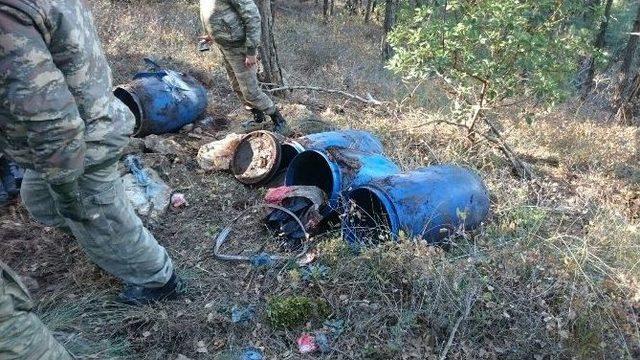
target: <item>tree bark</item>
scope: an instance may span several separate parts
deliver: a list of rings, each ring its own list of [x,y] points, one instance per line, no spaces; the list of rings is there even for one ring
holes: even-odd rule
[[[606,33],[608,26],[610,18],[611,9],[613,0],[607,0],[604,13],[604,17],[600,25],[600,28],[595,40],[594,46],[596,50],[601,50],[605,46]],[[588,60],[586,65],[587,71],[583,89],[583,94],[585,95],[591,92],[593,88],[593,82],[595,74],[595,57],[592,55]],[[600,4],[594,1],[594,7]]]
[[[392,31],[396,21],[396,12],[398,3],[397,0],[386,0],[385,5],[385,11],[384,26],[383,28],[384,32],[382,44],[382,56],[385,61],[390,59],[393,55],[393,50],[391,46],[388,42],[388,34]]]
[[[632,73],[631,69],[638,45],[640,28],[640,5],[635,19],[627,44],[623,53],[623,58],[618,77],[618,88],[614,100],[614,110],[618,119],[627,122],[633,115],[634,104],[638,95],[639,72]]]
[[[637,12],[636,18],[631,31],[632,34],[630,36],[624,51],[623,60],[620,70],[621,73],[624,74],[626,80],[630,79],[630,73],[629,71],[633,62],[637,47],[640,36],[636,35],[640,30],[640,7],[639,5]]]
[[[370,21],[370,18],[373,6],[374,0],[367,0],[366,2],[366,6],[365,13],[364,22],[367,23]]]
[[[274,22],[272,6],[271,0],[256,0],[262,20],[261,25],[262,29],[261,42],[261,46],[259,52],[261,58],[261,62],[264,70],[261,79],[263,82],[272,84],[283,85],[283,79],[282,72],[278,57],[277,48],[273,33]]]

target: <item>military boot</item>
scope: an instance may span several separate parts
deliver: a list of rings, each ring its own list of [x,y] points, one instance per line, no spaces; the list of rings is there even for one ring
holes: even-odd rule
[[[120,294],[118,300],[123,303],[131,305],[144,305],[165,300],[171,300],[176,298],[185,292],[186,288],[185,284],[183,282],[174,272],[167,283],[163,286],[159,288],[147,288],[130,284],[126,286]]]
[[[284,135],[288,131],[287,122],[277,108],[276,109],[274,113],[270,115],[271,119],[272,120],[274,125],[273,127],[273,131]]]
[[[260,110],[251,108],[250,111],[251,111],[253,115],[253,119],[247,121],[241,124],[245,130],[250,130],[263,123],[266,119],[264,112]]]

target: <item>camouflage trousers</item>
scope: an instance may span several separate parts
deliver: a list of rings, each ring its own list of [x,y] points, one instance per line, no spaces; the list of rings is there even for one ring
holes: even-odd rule
[[[98,213],[98,217],[92,220],[78,221],[63,218],[57,210],[57,206],[49,186],[40,174],[32,170],[27,170],[22,183],[21,196],[24,204],[32,216],[44,225],[61,228],[72,233],[91,261],[106,271],[128,283],[151,288],[164,286],[173,273],[173,265],[165,249],[159,245],[151,233],[145,228],[126,197],[116,163],[104,168],[81,176],[79,180],[79,186],[84,206],[88,213]]]
[[[274,114],[276,108],[273,102],[260,88],[257,76],[257,67],[247,68],[245,65],[246,51],[242,48],[225,48],[221,46],[219,47],[224,59],[224,65],[232,87],[234,91],[237,95],[244,103],[248,107],[262,111],[268,115]]]
[[[5,264],[0,261],[0,359],[6,360],[15,359],[70,360],[71,356],[64,348],[52,335],[46,327],[32,311],[33,303],[25,287],[18,278]]]

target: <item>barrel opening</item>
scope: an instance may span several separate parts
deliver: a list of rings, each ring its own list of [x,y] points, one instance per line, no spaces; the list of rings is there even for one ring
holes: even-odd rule
[[[284,143],[285,144],[281,144],[281,159],[280,166],[279,170],[286,170],[289,166],[293,160],[299,153],[299,152],[293,145]]]
[[[142,109],[136,97],[131,93],[122,87],[116,87],[114,91],[114,96],[126,105],[133,114],[136,122],[134,132],[136,136],[140,128],[143,116]]]
[[[351,192],[349,196],[348,215],[346,219],[348,228],[353,241],[363,244],[375,244],[393,239],[392,238],[391,220],[387,209],[383,200],[380,195],[368,188],[360,188]]]
[[[287,185],[302,185],[317,186],[327,194],[332,194],[334,186],[333,171],[327,159],[319,153],[314,151],[305,151],[296,156],[294,161],[291,162],[291,166],[287,175]]]
[[[281,158],[278,150],[279,146],[271,134],[265,132],[257,131],[245,136],[236,147],[231,164],[231,169],[236,178],[241,182],[245,184],[258,184],[271,179],[278,169]]]

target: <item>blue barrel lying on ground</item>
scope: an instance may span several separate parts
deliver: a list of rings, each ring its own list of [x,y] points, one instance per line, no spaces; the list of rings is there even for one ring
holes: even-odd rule
[[[349,204],[346,209],[342,222],[343,237],[352,245],[376,243],[389,239],[397,239],[401,231],[413,238],[422,238],[431,243],[437,242],[450,235],[458,228],[471,229],[476,228],[486,218],[489,208],[489,199],[487,190],[481,179],[469,169],[448,165],[438,165],[376,179],[349,192],[348,196]]]
[[[151,71],[137,73],[130,83],[118,86],[114,90],[114,95],[130,108],[136,119],[136,128],[133,136],[141,137],[151,134],[162,134],[176,131],[185,125],[194,121],[205,111],[207,104],[207,94],[204,86],[191,76],[174,71],[161,68],[151,60],[144,59],[150,65]]]
[[[245,135],[239,144],[231,164],[231,168],[233,173],[239,181],[245,184],[265,184],[277,179],[276,183],[282,184],[282,179],[277,175],[286,171],[295,157],[306,150],[311,149],[321,151],[325,151],[329,149],[347,149],[360,151],[369,154],[383,154],[382,144],[369,132],[357,130],[344,130],[318,133],[308,135],[295,139],[287,139],[277,134],[266,131],[256,131]]]
[[[289,186],[300,185],[306,185],[317,186],[327,194],[329,209],[338,210],[341,205],[341,199],[345,193],[352,188],[366,184],[376,179],[400,172],[400,168],[388,158],[381,154],[365,152],[359,150],[335,148],[320,150],[307,150],[299,154],[291,161],[285,176],[285,185]]]

